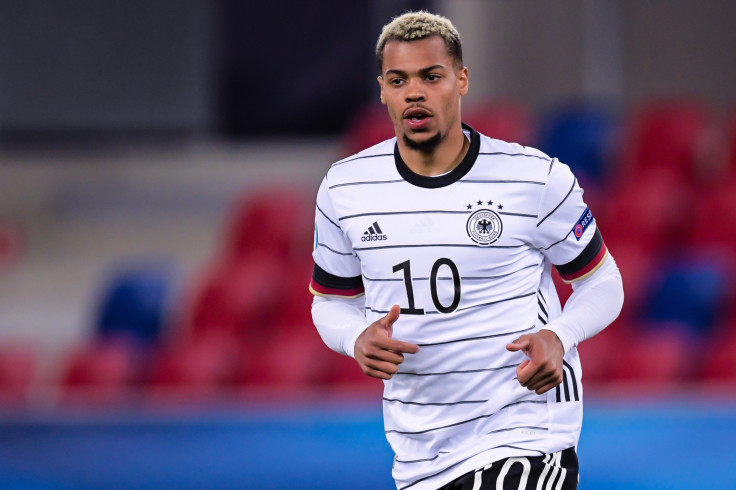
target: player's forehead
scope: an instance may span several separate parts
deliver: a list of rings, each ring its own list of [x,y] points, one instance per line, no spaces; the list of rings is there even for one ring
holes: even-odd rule
[[[453,60],[449,54],[444,40],[438,34],[423,39],[407,41],[396,39],[389,40],[384,47],[383,60],[383,69],[384,73],[391,71],[414,72],[435,66],[450,69],[453,65]]]

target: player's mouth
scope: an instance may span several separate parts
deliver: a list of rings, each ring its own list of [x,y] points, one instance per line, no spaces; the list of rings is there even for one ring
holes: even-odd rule
[[[405,110],[403,114],[403,117],[408,127],[414,131],[420,131],[426,129],[433,116],[429,110],[421,107],[412,107]]]

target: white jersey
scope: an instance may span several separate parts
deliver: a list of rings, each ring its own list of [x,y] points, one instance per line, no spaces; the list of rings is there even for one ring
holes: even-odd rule
[[[315,266],[311,289],[316,294],[353,297],[364,293],[367,322],[381,319],[395,303],[403,310],[393,329],[393,338],[420,345],[418,354],[407,354],[396,375],[385,383],[383,406],[386,437],[395,453],[393,473],[398,488],[436,488],[464,474],[505,457],[543,455],[577,445],[582,421],[581,367],[575,347],[564,356],[564,382],[541,396],[519,385],[515,370],[525,357],[521,352],[509,352],[505,346],[523,334],[536,332],[562,312],[550,274],[554,264],[564,279],[573,280],[588,274],[605,259],[606,249],[576,179],[566,165],[534,149],[489,138],[464,125],[471,144],[466,157],[453,171],[435,178],[413,174],[399,156],[395,137],[332,165],[317,196]]]

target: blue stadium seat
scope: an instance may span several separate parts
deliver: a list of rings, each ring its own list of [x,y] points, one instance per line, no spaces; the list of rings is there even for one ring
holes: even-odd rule
[[[153,264],[138,264],[120,267],[109,279],[101,297],[95,329],[95,335],[102,337],[113,337],[118,336],[131,338],[145,344],[159,339],[167,321],[169,302],[173,289],[173,268],[164,262]]]
[[[582,103],[574,103],[562,107],[552,112],[542,120],[540,131],[540,149],[570,166],[574,173],[584,182],[600,183],[608,177],[611,154],[611,146],[617,136],[617,121],[612,112],[602,106]]]
[[[732,264],[728,255],[711,254],[707,255],[685,255],[664,266],[654,275],[653,286],[644,316],[646,321],[656,324],[676,322],[689,328],[690,332],[698,335],[709,333],[722,319],[726,312],[731,293],[731,284],[733,280]]]

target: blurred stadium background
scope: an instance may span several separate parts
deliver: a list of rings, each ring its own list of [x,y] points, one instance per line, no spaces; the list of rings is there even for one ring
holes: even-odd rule
[[[329,352],[311,326],[307,285],[311,269],[313,197],[328,164],[392,133],[378,100],[373,45],[383,22],[407,9],[429,8],[451,17],[463,35],[472,91],[464,101],[465,121],[488,135],[535,146],[571,165],[582,182],[599,225],[623,273],[626,295],[623,314],[611,327],[581,347],[586,382],[586,419],[580,444],[581,489],[736,488],[736,297],[736,63],[736,8],[731,1],[595,0],[561,2],[443,0],[278,2],[160,0],[155,2],[6,0],[0,2],[0,488],[391,488],[391,454],[382,433],[379,382],[364,378],[352,361]]]

